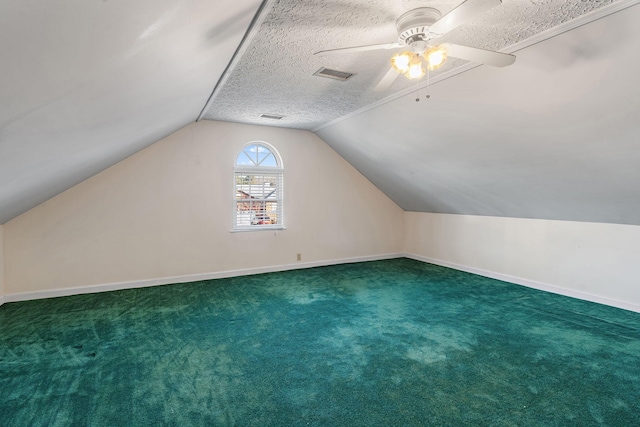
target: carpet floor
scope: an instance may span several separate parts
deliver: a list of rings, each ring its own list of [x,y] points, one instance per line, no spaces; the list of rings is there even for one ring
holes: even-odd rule
[[[199,282],[6,304],[0,308],[0,426],[332,426],[556,426],[573,425],[640,426],[640,314],[556,295],[404,258]]]

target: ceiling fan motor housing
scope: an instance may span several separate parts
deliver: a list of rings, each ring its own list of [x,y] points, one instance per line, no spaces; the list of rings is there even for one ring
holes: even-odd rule
[[[423,53],[427,48],[427,42],[432,38],[438,36],[429,32],[429,27],[441,18],[441,14],[437,9],[426,7],[422,7],[411,10],[403,14],[397,19],[396,24],[398,31],[398,43],[405,44],[413,48],[416,53]]]

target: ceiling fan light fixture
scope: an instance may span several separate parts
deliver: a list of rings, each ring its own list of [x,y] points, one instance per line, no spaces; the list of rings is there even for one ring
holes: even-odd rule
[[[441,46],[437,46],[431,48],[424,53],[424,57],[427,63],[427,68],[430,70],[434,70],[438,68],[443,65],[447,57],[447,52],[445,48]]]
[[[419,7],[408,11],[401,15],[396,22],[398,34],[397,42],[358,46],[325,50],[313,54],[322,56],[333,53],[361,52],[375,50],[404,48],[408,50],[391,57],[391,68],[373,90],[380,92],[388,90],[400,73],[409,79],[420,79],[429,71],[435,70],[442,66],[449,55],[457,59],[500,67],[511,65],[516,60],[514,55],[445,42],[437,46],[430,45],[434,39],[438,39],[456,28],[472,20],[488,10],[501,4],[503,0],[463,0],[460,4],[444,16],[436,9],[429,7]]]
[[[415,55],[410,52],[406,51],[395,55],[391,59],[391,64],[394,70],[395,70],[399,73],[404,74],[408,72],[409,70],[412,58]]]

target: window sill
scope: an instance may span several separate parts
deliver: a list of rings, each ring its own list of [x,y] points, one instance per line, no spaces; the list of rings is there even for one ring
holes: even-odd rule
[[[270,231],[274,231],[285,230],[287,229],[283,226],[271,226],[273,227],[267,226],[268,227],[260,226],[262,227],[242,228],[237,228],[230,230],[231,233],[244,232]]]

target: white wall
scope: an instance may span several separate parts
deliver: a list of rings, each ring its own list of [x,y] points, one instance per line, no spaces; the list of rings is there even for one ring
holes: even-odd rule
[[[4,301],[4,280],[3,267],[4,263],[3,248],[4,237],[3,236],[3,225],[0,225],[0,306]]]
[[[640,226],[513,218],[405,212],[405,252],[415,258],[566,295],[603,303],[640,312]]]
[[[52,291],[67,289],[62,294],[72,293],[91,285],[126,287],[129,282],[152,284],[220,272],[231,274],[252,269],[273,269],[346,260],[382,257],[402,252],[403,211],[313,133],[304,131],[205,121],[187,127],[8,222],[4,226],[5,254],[5,295],[11,300],[52,295]],[[286,231],[232,232],[233,166],[236,156],[247,141],[268,141],[283,157],[285,182],[284,186]],[[302,253],[302,263],[296,261],[296,253]]]

